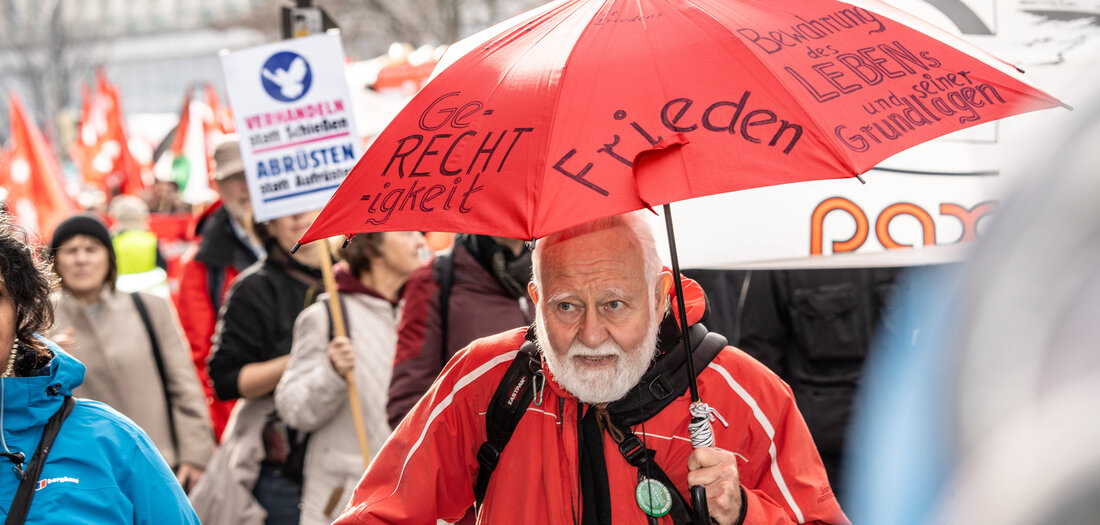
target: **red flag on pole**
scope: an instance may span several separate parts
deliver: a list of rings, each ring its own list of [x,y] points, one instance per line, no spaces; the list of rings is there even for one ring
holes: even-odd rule
[[[11,127],[11,136],[9,146],[5,153],[7,169],[0,171],[0,177],[4,177],[3,185],[8,191],[6,202],[10,212],[21,219],[27,228],[35,230],[44,238],[48,238],[56,225],[75,211],[75,207],[71,199],[65,192],[59,163],[33,120],[29,119],[17,95],[13,92],[9,94],[9,111]]]
[[[107,174],[96,169],[93,162],[99,149],[99,137],[104,131],[97,131],[98,127],[105,131],[105,120],[101,111],[97,111],[95,107],[96,98],[94,93],[87,83],[81,83],[82,105],[77,139],[70,146],[69,153],[74,163],[78,168],[85,183],[101,187],[105,194],[110,194],[106,179]]]
[[[202,98],[193,98],[193,88],[189,86],[186,90],[183,105],[170,149],[159,157],[154,168],[160,178],[171,178],[176,181],[182,193],[182,197],[185,202],[199,202],[209,197],[209,158],[204,130],[204,121],[209,109]]]
[[[212,112],[214,128],[224,134],[234,133],[235,127],[232,115],[228,107],[221,105],[215,89],[211,83],[204,83],[204,89],[207,103]]]
[[[132,195],[139,195],[146,185],[142,177],[141,167],[133,157],[129,149],[122,112],[120,95],[118,89],[108,81],[103,71],[99,70],[97,74],[97,85],[100,97],[106,98],[105,110],[106,132],[100,139],[100,143],[117,143],[119,148],[113,171],[121,192]]]
[[[117,88],[108,81],[101,69],[97,75],[95,92],[85,86],[81,89],[84,97],[78,141],[73,144],[69,154],[80,169],[85,182],[101,187],[108,196],[121,192],[137,196],[145,186],[140,165],[133,157],[129,149],[121,109],[121,99]]]

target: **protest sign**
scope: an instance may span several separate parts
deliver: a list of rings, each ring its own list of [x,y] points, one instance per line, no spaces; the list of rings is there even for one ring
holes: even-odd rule
[[[255,217],[259,222],[287,215],[320,209],[343,180],[361,154],[361,145],[355,125],[350,97],[345,79],[344,56],[338,35],[323,34],[255,47],[223,55],[222,60],[227,92],[240,136],[241,153]]]

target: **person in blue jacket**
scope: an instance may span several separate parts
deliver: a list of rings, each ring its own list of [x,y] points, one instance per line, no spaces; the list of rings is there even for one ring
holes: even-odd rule
[[[29,480],[34,484],[25,523],[112,524],[199,524],[197,518],[175,476],[145,433],[126,417],[103,403],[79,398],[64,419],[38,476]],[[15,498],[24,474],[33,472],[34,454],[43,436],[44,426],[83,380],[85,372],[84,365],[38,334],[52,325],[52,311],[49,296],[52,280],[45,257],[35,257],[21,229],[13,224],[6,214],[0,214],[0,428],[0,512],[6,518],[11,510],[23,506]]]

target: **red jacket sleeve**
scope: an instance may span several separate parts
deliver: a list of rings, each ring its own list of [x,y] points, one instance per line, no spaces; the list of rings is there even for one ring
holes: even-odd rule
[[[334,524],[414,524],[435,525],[437,517],[449,522],[457,522],[474,502],[473,485],[478,469],[477,450],[486,439],[483,410],[515,356],[515,351],[494,355],[477,347],[499,345],[502,338],[517,339],[523,332],[514,332],[496,337],[480,340],[458,354],[450,361],[442,375],[396,429],[370,464],[344,513]],[[513,341],[506,346],[518,348],[519,342]]]
[[[233,401],[222,401],[216,397],[208,371],[208,361],[217,318],[209,293],[208,274],[207,266],[194,258],[198,247],[194,247],[181,258],[181,275],[176,305],[179,319],[189,344],[192,360],[206,399],[215,435],[220,440],[233,405]],[[238,273],[235,268],[226,267],[222,292],[223,300],[229,285]]]
[[[704,396],[719,413],[736,414],[745,408],[749,412],[743,420],[715,421],[712,425],[715,431],[716,447],[742,450],[746,455],[738,460],[740,483],[745,490],[747,510],[744,525],[792,523],[827,524],[849,524],[833,493],[825,470],[811,436],[788,386],[762,364],[739,350],[728,348],[705,370],[710,387]],[[743,446],[735,446],[745,438],[747,428],[749,441]]]
[[[181,264],[182,268],[179,289],[177,309],[182,327],[190,344],[192,359],[205,388],[207,384],[206,363],[209,354],[216,316],[209,298],[206,269],[204,264],[194,259],[194,248],[184,256]]]

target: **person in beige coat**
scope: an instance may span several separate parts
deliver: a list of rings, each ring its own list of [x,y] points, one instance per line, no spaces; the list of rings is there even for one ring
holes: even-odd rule
[[[111,240],[105,226],[97,219],[88,215],[76,215],[62,222],[55,231],[51,242],[55,271],[61,279],[61,290],[54,294],[55,316],[52,338],[87,366],[87,372],[83,385],[74,390],[74,395],[104,402],[130,418],[147,433],[173,470],[184,489],[189,490],[200,478],[214,448],[214,440],[205,402],[182,330],[172,307],[166,299],[145,293],[140,294],[159,344],[165,375],[160,375],[148,332],[132,297],[115,289],[114,280],[117,273]]]
[[[351,412],[345,376],[350,372],[354,378],[370,450],[377,453],[391,431],[386,418],[386,402],[396,345],[396,332],[400,291],[408,277],[420,264],[420,255],[425,246],[423,236],[416,231],[357,234],[340,255],[344,260],[333,269],[350,336],[332,338],[328,300],[320,301],[304,310],[295,323],[290,361],[275,391],[276,408],[285,421],[294,428],[312,433],[305,456],[301,521],[302,525],[329,524],[343,510],[365,469]]]

